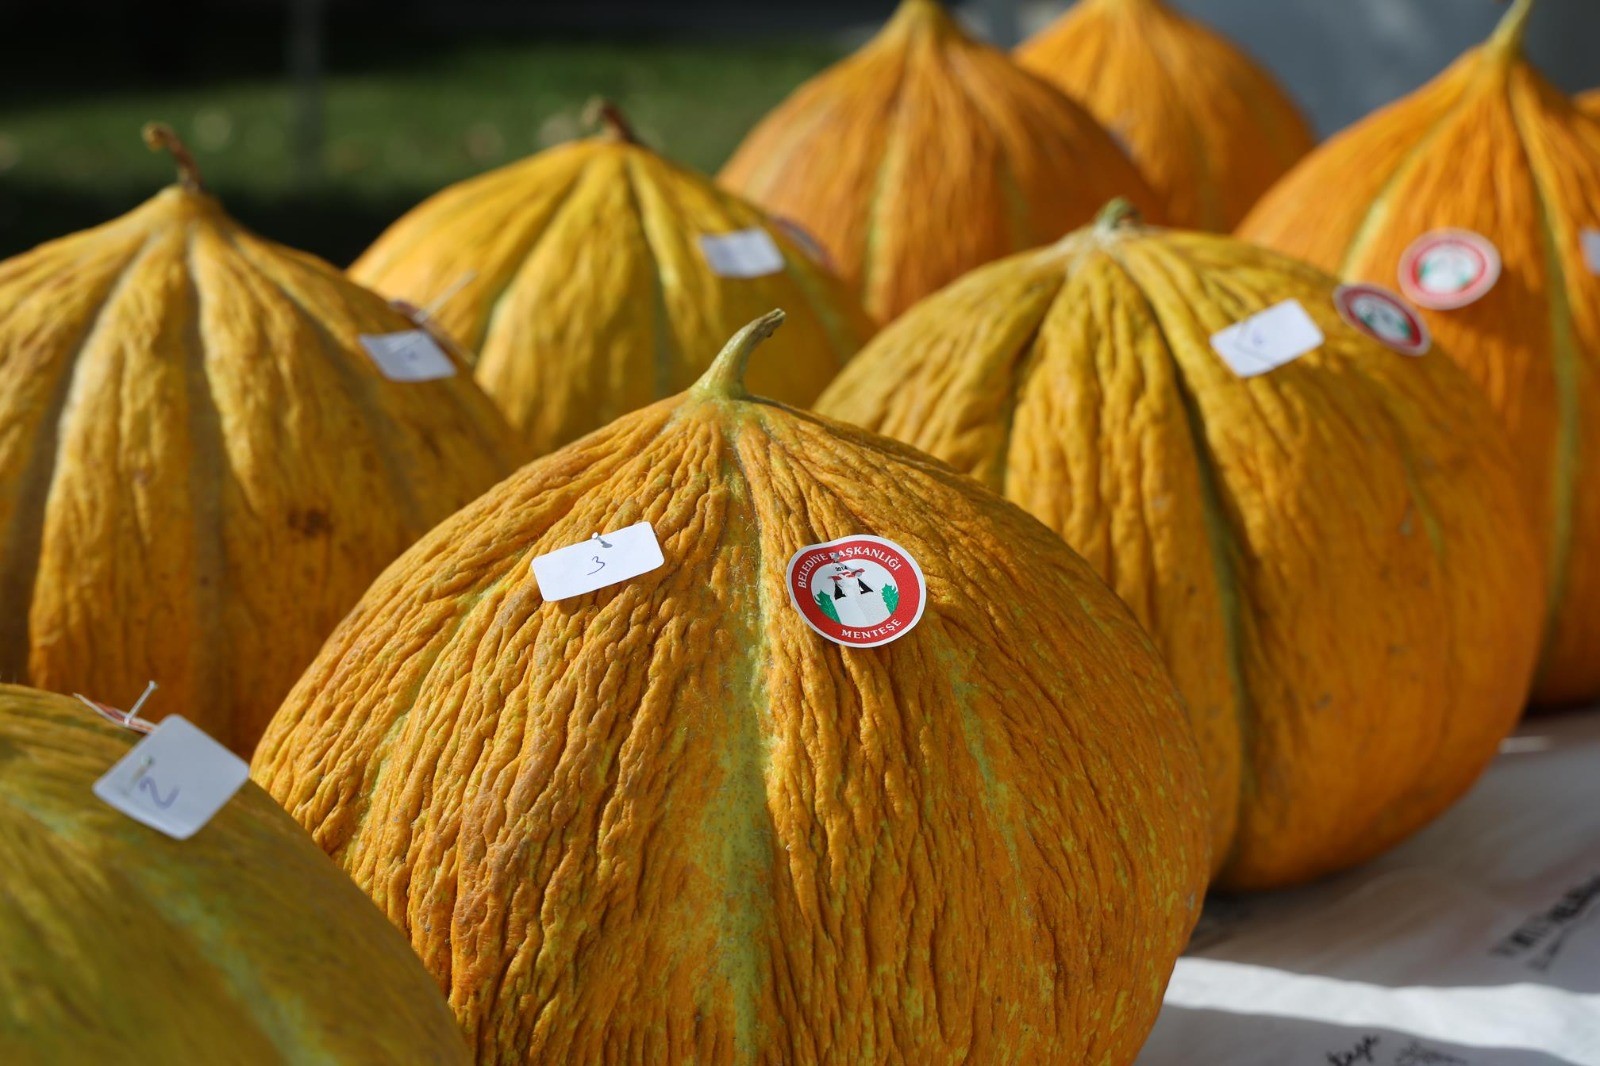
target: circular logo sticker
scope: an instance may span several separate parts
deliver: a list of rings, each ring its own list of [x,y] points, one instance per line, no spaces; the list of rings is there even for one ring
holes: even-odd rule
[[[1402,292],[1411,301],[1425,308],[1436,310],[1451,310],[1466,307],[1485,296],[1498,281],[1502,270],[1502,260],[1495,246],[1484,237],[1471,231],[1450,229],[1431,232],[1414,242],[1402,257],[1399,271]]]
[[[874,647],[900,639],[920,622],[926,601],[924,576],[915,560],[898,544],[873,536],[859,535],[802,548],[789,560],[786,581],[793,604],[810,627],[829,640],[848,647]]]
[[[1334,293],[1334,302],[1342,318],[1355,329],[1406,355],[1421,356],[1430,351],[1432,340],[1431,335],[1419,314],[1398,296],[1378,286],[1358,284],[1340,286]]]

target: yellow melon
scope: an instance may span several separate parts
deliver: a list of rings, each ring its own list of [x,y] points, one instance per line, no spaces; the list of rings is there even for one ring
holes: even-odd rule
[[[758,209],[641,144],[618,112],[607,105],[598,112],[606,128],[597,136],[555,148],[444,190],[393,224],[350,270],[359,281],[431,311],[440,325],[478,353],[477,377],[538,455],[548,452],[630,411],[676,393],[694,382],[722,340],[750,318],[775,304],[789,308],[794,329],[778,340],[776,358],[756,371],[755,387],[786,402],[808,405],[873,330],[847,289],[799,245],[794,235]]]
[[[334,626],[381,569],[426,530],[509,472],[520,454],[508,427],[454,355],[430,350],[431,380],[393,380],[365,348],[362,337],[393,337],[415,330],[408,319],[322,261],[264,240],[235,223],[200,185],[197,172],[169,131],[157,128],[150,136],[181,154],[184,179],[120,219],[0,262],[0,560],[0,676],[59,691],[86,691],[113,702],[131,702],[152,679],[162,686],[151,702],[152,718],[177,710],[241,753],[248,753],[279,701]]]
[[[262,789],[249,782],[188,840],[174,840],[100,801],[92,787],[140,738],[111,724],[73,698],[0,684],[0,857],[5,879],[0,905],[0,1060],[16,1065],[59,1063],[222,1063],[257,1066],[312,1062],[353,1066],[401,1062],[456,1066],[470,1061],[458,1028],[431,978],[390,924]],[[175,802],[177,781],[143,778]]]

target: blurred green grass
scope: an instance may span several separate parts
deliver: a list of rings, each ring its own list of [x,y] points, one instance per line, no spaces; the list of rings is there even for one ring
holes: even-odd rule
[[[310,186],[296,181],[290,153],[292,94],[286,80],[257,78],[215,79],[208,86],[97,91],[8,107],[0,121],[0,255],[9,256],[50,238],[106,220],[141,202],[172,178],[171,163],[145,150],[139,129],[149,119],[166,120],[189,142],[208,183],[237,218],[266,235],[346,264],[398,214],[440,187],[586,132],[579,117],[587,100],[604,94],[623,107],[643,139],[680,161],[706,172],[714,171],[756,121],[799,83],[838,57],[839,50],[822,43],[518,43],[489,42],[415,50],[381,67],[332,74],[325,81],[325,132],[322,176]]]

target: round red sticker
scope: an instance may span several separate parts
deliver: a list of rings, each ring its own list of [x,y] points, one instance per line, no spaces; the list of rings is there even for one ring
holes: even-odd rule
[[[829,640],[848,647],[876,647],[901,638],[920,622],[926,602],[925,580],[917,563],[905,549],[888,540],[865,534],[801,548],[788,562],[786,581],[793,605],[810,627]]]
[[[1420,315],[1397,295],[1378,286],[1357,284],[1340,286],[1334,293],[1334,302],[1342,318],[1355,329],[1406,355],[1421,356],[1430,350],[1432,342],[1431,335]]]
[[[1452,310],[1465,307],[1479,300],[1494,288],[1501,274],[1502,260],[1496,247],[1486,238],[1472,231],[1449,229],[1428,233],[1411,245],[1402,256],[1399,270],[1402,293],[1413,303],[1432,310]]]

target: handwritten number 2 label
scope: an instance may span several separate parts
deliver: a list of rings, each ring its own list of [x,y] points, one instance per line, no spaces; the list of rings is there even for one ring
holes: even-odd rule
[[[664,557],[650,522],[641,522],[534,558],[531,567],[542,597],[548,601],[556,601],[591,592],[651,572],[664,564]]]
[[[140,790],[148,793],[149,797],[158,809],[165,811],[169,810],[177,800],[179,793],[179,786],[173,786],[171,791],[166,797],[162,797],[153,779],[148,776],[144,776],[139,781]]]
[[[188,839],[211,819],[243,785],[249,775],[246,763],[182,717],[169,716],[106,772],[92,787],[96,797],[137,821],[178,840]]]

